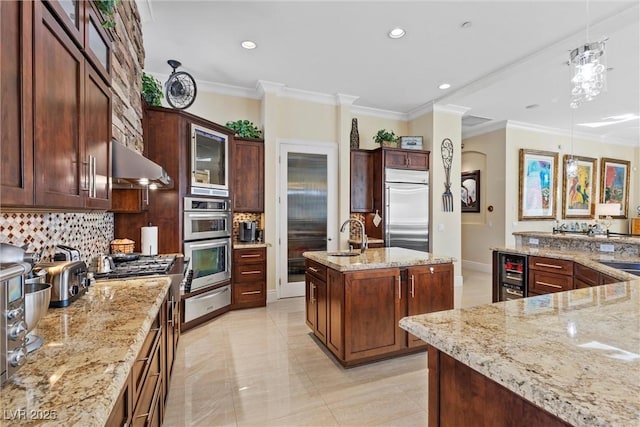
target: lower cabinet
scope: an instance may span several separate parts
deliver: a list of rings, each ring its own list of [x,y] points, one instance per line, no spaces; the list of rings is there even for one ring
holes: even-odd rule
[[[177,314],[176,307],[180,306],[173,300],[170,291],[153,323],[117,400],[105,426],[161,426],[164,414],[164,404],[168,388],[178,331]]]
[[[528,285],[530,294],[543,294],[570,290],[574,288],[573,279],[574,264],[573,261],[534,256],[529,256],[529,276]]]
[[[266,275],[267,271],[266,260],[266,248],[249,248],[245,249],[233,249],[233,262],[232,285],[233,290],[232,301],[232,305],[234,309],[266,306]]]
[[[453,308],[453,264],[442,264],[402,268],[390,268],[342,272],[337,271],[310,260],[306,260],[306,322],[315,335],[344,366],[352,366],[394,356],[426,349],[426,343],[402,330],[397,324],[403,317]]]

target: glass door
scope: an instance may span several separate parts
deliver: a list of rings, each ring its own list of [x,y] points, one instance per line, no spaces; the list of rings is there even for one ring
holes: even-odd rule
[[[336,250],[337,246],[337,146],[333,144],[317,144],[311,145],[301,144],[281,144],[280,149],[280,231],[280,260],[278,297],[304,296],[305,260],[302,254],[307,251],[319,251]]]

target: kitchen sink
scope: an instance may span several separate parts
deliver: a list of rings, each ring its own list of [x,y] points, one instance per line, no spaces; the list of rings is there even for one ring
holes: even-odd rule
[[[602,264],[616,269],[621,270],[634,275],[640,276],[640,262],[628,262],[606,261],[597,261]]]
[[[360,254],[360,252],[347,251],[342,251],[340,252],[331,252],[326,255],[331,256],[346,257],[359,256]]]

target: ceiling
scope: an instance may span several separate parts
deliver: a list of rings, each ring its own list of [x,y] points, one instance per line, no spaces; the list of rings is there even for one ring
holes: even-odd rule
[[[191,73],[201,88],[211,83],[255,90],[258,81],[278,82],[291,89],[334,95],[345,94],[357,97],[354,106],[367,107],[410,115],[431,102],[470,108],[466,115],[499,121],[508,120],[567,131],[573,126],[575,135],[588,134],[605,142],[619,142],[640,147],[640,0],[610,1],[403,1],[175,1],[137,0],[141,16],[145,51],[145,70],[165,81],[171,70],[166,61],[173,58],[183,63],[181,70]],[[590,43],[607,38],[608,91],[574,111],[569,108],[570,83],[569,52],[587,41],[587,21]],[[580,124],[623,114],[635,114],[635,120],[588,129]],[[386,33],[396,25],[406,29],[406,37],[393,40]],[[257,43],[257,49],[245,50],[239,44],[248,39]],[[445,81],[452,87],[444,91],[437,87]],[[471,22],[467,29],[461,27],[465,21]]]

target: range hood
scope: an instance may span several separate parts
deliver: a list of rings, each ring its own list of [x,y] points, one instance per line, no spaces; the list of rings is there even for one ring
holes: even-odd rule
[[[154,185],[158,188],[173,188],[173,182],[163,167],[146,158],[134,150],[129,148],[113,139],[111,146],[112,154],[112,188],[147,188],[148,185]]]

